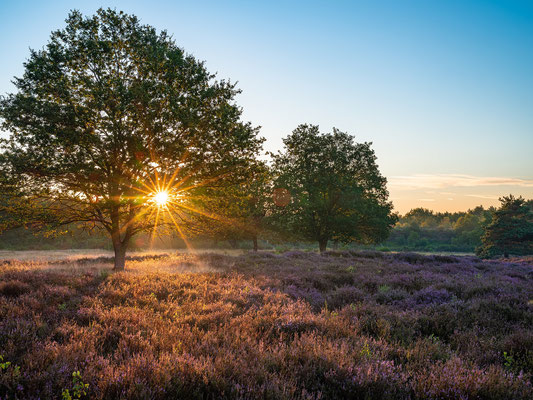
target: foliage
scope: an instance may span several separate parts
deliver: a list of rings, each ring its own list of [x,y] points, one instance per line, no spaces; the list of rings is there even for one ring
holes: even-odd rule
[[[81,375],[79,371],[72,372],[72,389],[65,389],[62,392],[62,399],[65,400],[81,399],[83,396],[87,395],[88,387],[89,389],[89,384],[85,384],[82,379]],[[71,390],[72,390],[72,395],[70,394]]]
[[[203,196],[192,200],[196,209],[209,210],[208,214],[195,214],[191,222],[199,231],[198,236],[205,236],[220,241],[228,240],[234,248],[238,240],[253,240],[254,250],[258,251],[258,238],[267,236],[268,228],[266,218],[272,192],[270,172],[268,166],[263,162],[257,161],[250,167],[250,176],[246,181],[232,187],[216,188],[203,188]]]
[[[18,92],[0,99],[0,114],[4,129],[12,135],[1,143],[0,166],[2,193],[0,204],[4,224],[12,226],[37,225],[51,229],[74,222],[103,229],[111,236],[116,255],[116,268],[123,269],[125,253],[132,237],[140,232],[152,230],[157,223],[164,228],[189,221],[187,199],[202,195],[202,186],[235,185],[247,177],[250,164],[263,141],[257,137],[257,129],[240,121],[242,111],[233,100],[239,92],[233,83],[215,78],[204,65],[178,47],[165,31],[159,33],[152,27],[140,24],[137,17],[108,9],[99,9],[95,16],[83,17],[79,11],[70,12],[64,29],[53,32],[45,49],[31,52],[23,77],[14,80]],[[156,191],[168,188],[177,208],[155,209],[153,198]]]
[[[18,394],[19,396],[21,391],[19,383],[20,379],[20,366],[12,364],[12,362],[8,361],[4,361],[4,357],[0,354],[0,397],[5,395],[10,396],[7,398],[15,398]]]
[[[488,258],[500,255],[507,257],[511,254],[514,255],[533,255],[533,201],[527,201],[520,197],[517,198],[511,195],[500,198],[501,204],[500,208],[493,212],[492,221],[485,229],[482,239],[482,244],[476,251],[479,256]]]
[[[481,237],[483,233],[483,227],[490,223],[492,216],[492,208],[486,209],[480,206],[465,212],[436,212],[422,208],[416,208],[400,217],[398,222],[393,228],[389,237],[382,245],[390,250],[407,251],[448,252],[473,252],[481,243]]]
[[[480,246],[484,229],[492,220],[492,212],[496,209],[479,207],[463,212],[436,212],[422,208],[414,209],[399,218],[398,222],[393,228],[388,239],[379,245],[365,246],[350,244],[342,247],[346,249],[369,248],[387,251],[404,251],[472,253]],[[246,213],[250,210],[245,207],[241,209],[245,211],[231,214],[240,218],[229,219],[226,223],[205,217],[205,236],[196,237],[190,241],[193,246],[202,248],[227,247],[229,240],[232,246],[248,249],[252,247],[245,241],[250,239],[250,227],[258,226],[252,222],[257,221],[260,228],[258,230],[262,248],[311,249],[311,245],[303,242],[285,243],[276,235],[269,223],[269,217],[272,207],[270,196],[272,190],[267,184],[259,198],[258,209],[265,213],[265,218],[260,213],[260,218],[251,220],[252,224],[247,224]],[[45,238],[35,235],[32,230],[12,230],[0,235],[0,249],[57,249],[80,248],[105,248],[106,240],[105,236],[89,235],[74,227],[68,227],[68,234],[55,237]],[[145,238],[141,237],[134,242],[141,247],[146,246],[150,242],[149,237]],[[183,248],[184,244],[178,240],[171,244],[165,243],[165,247]],[[228,212],[222,208],[216,213],[221,216]],[[214,236],[219,242],[214,244],[211,240]],[[233,191],[225,189],[226,197]],[[233,206],[227,209],[240,211]],[[240,197],[246,207],[245,197]],[[228,206],[237,204],[227,202]]]
[[[44,236],[38,228],[25,227],[13,228],[0,233],[0,250],[41,250],[64,249],[111,249],[112,247],[107,236],[104,232],[94,231],[88,231],[73,224],[61,227],[61,234]]]
[[[218,254],[180,255],[131,261],[131,270],[103,277],[93,266],[102,263],[12,263],[3,265],[0,280],[6,283],[14,281],[27,285],[28,290],[15,297],[0,295],[0,347],[6,359],[20,367],[19,378],[4,377],[18,398],[59,398],[65,388],[73,388],[72,371],[80,371],[89,398],[102,399],[153,398],[258,398],[303,399],[336,398],[444,399],[459,398],[529,399],[533,396],[531,350],[533,343],[533,271],[532,260],[483,261],[473,257],[442,257],[362,251],[313,253],[296,251],[278,255],[266,252],[249,253],[235,258]],[[183,269],[189,264],[195,273],[168,273]],[[104,266],[108,271],[112,266],[110,258]]]
[[[277,223],[281,230],[287,230],[297,237],[318,242],[321,251],[325,251],[328,241],[333,240],[347,243],[352,242],[372,243],[384,240],[396,221],[396,217],[392,212],[392,205],[388,200],[386,180],[379,172],[374,152],[370,147],[371,143],[355,143],[353,137],[336,129],[332,133],[320,134],[318,126],[308,125],[299,125],[284,141],[284,151],[273,155],[273,164],[274,186],[288,190],[292,198],[287,206],[275,208],[272,217]]]

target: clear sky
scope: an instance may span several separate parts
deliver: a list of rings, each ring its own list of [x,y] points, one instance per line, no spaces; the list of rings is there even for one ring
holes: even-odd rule
[[[86,14],[93,14],[98,7],[110,7],[137,15],[143,22],[168,31],[182,48],[205,62],[209,70],[239,83],[243,92],[238,98],[246,119],[262,127],[261,134],[267,138],[266,150],[275,151],[282,148],[282,139],[300,123],[314,123],[327,132],[334,126],[355,135],[357,141],[372,141],[382,173],[388,178],[390,194],[396,209],[402,213],[419,206],[444,211],[464,210],[477,205],[497,205],[497,197],[511,193],[533,199],[533,1],[333,1],[136,1],[22,1],[0,0],[0,94],[13,91],[12,77],[21,75],[30,48],[38,49],[45,45],[51,31],[62,27],[69,10],[75,8]]]

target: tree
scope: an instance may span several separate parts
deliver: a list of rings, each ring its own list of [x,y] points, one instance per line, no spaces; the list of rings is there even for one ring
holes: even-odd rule
[[[252,240],[254,252],[258,250],[258,237],[265,232],[265,218],[269,201],[270,190],[270,175],[268,167],[264,162],[257,161],[251,168],[248,180],[230,188],[204,188],[204,195],[195,199],[195,205],[196,209],[210,210],[210,214],[195,214],[193,223],[198,229],[199,234],[221,240],[227,240],[236,244],[236,240]]]
[[[483,244],[475,250],[480,257],[489,258],[502,255],[508,258],[509,254],[516,255],[533,255],[533,209],[531,201],[527,201],[520,196],[517,198],[511,195],[500,198],[501,205],[499,209],[493,211],[492,218],[492,222],[486,226],[481,240]]]
[[[223,187],[237,184],[247,178],[250,164],[261,147],[262,141],[257,135],[258,129],[240,120],[242,111],[233,101],[239,91],[232,82],[216,79],[204,65],[178,47],[165,31],[158,33],[153,27],[141,25],[136,16],[101,8],[94,16],[84,17],[77,11],[70,12],[64,29],[53,32],[45,49],[31,52],[23,77],[13,81],[19,92],[0,98],[0,114],[4,129],[12,135],[1,143],[0,170],[4,190],[10,192],[10,203],[4,208],[15,217],[9,222],[54,227],[76,222],[101,228],[109,233],[114,247],[116,269],[124,269],[126,251],[132,237],[139,232],[174,226],[178,229],[189,220],[187,213],[197,212],[189,204],[190,199],[202,195],[201,188],[212,186]]]
[[[483,234],[483,227],[486,222],[484,213],[490,213],[482,208],[484,207],[477,207],[473,210],[469,210],[458,218],[453,227],[455,237],[452,242],[460,246],[464,246],[472,248],[476,248],[481,245],[481,238]]]
[[[279,205],[272,215],[280,229],[287,229],[298,237],[319,242],[320,252],[326,250],[328,241],[372,243],[384,240],[397,219],[396,215],[392,213],[392,203],[388,202],[388,192],[386,188],[386,180],[379,172],[374,152],[371,148],[371,143],[355,143],[353,137],[336,129],[332,133],[320,134],[318,126],[312,125],[299,125],[284,141],[284,151],[273,155],[274,184],[277,188],[288,189],[292,199],[285,207]]]

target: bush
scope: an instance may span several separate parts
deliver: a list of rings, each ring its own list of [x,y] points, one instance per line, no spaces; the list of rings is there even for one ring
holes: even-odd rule
[[[29,285],[23,282],[16,280],[5,282],[0,282],[0,295],[8,297],[17,297],[23,294],[30,292],[31,289]]]

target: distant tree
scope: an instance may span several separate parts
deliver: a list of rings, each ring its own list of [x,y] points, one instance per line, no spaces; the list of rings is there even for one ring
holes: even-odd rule
[[[223,80],[217,82],[204,65],[178,47],[165,31],[159,33],[152,27],[140,24],[136,17],[111,10],[100,9],[94,16],[84,17],[77,11],[70,12],[64,29],[53,32],[44,50],[31,52],[23,77],[14,80],[18,92],[0,99],[0,115],[5,130],[11,133],[9,140],[1,142],[0,169],[4,193],[10,192],[10,201],[4,208],[9,215],[11,225],[27,224],[54,227],[76,222],[105,229],[110,235],[115,253],[115,269],[124,269],[126,251],[132,237],[142,231],[153,231],[157,225],[168,227],[188,223],[187,213],[195,213],[188,205],[190,199],[201,195],[204,187],[234,185],[247,179],[250,164],[261,147],[262,139],[257,137],[258,129],[240,121],[242,111],[233,101],[238,92],[234,84]]]
[[[401,217],[393,229],[389,238],[384,244],[388,248],[399,250],[438,251],[473,252],[480,245],[484,227],[490,223],[492,218],[492,210],[479,206],[471,210],[460,212],[436,212],[422,208],[413,209]]]
[[[483,226],[484,222],[483,215],[469,210],[458,218],[453,227],[456,235],[453,242],[475,248],[481,245],[481,237],[483,233]]]
[[[517,198],[511,195],[500,198],[501,206],[493,212],[492,221],[485,229],[484,233],[481,239],[482,245],[475,251],[480,257],[489,258],[501,255],[508,257],[510,254],[515,255],[529,255],[533,254],[533,209],[531,201],[527,201],[520,197]]]
[[[355,143],[353,137],[336,129],[332,133],[320,134],[318,126],[312,125],[299,125],[284,141],[284,151],[273,155],[273,166],[274,184],[276,188],[288,190],[291,198],[287,205],[276,206],[271,217],[280,230],[287,230],[297,237],[318,242],[320,251],[326,250],[328,241],[372,243],[384,240],[397,219],[396,215],[392,213],[392,204],[388,200],[388,192],[386,188],[386,179],[379,173],[375,155],[370,143]]]

